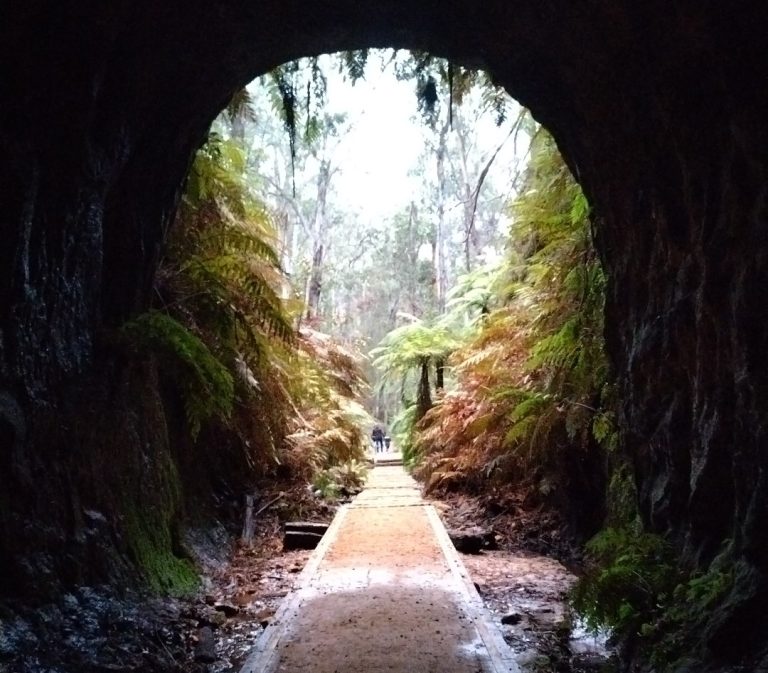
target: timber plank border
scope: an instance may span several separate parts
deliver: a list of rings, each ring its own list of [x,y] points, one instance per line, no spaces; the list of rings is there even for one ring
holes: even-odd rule
[[[299,608],[326,553],[335,539],[348,511],[349,507],[345,505],[338,509],[334,518],[320,542],[311,555],[306,565],[298,576],[295,584],[297,588],[286,597],[275,614],[274,618],[258,638],[254,646],[240,670],[240,673],[271,673],[278,663],[278,659],[275,655],[275,651],[287,624],[297,617]]]
[[[445,527],[434,506],[425,504],[426,513],[448,566],[457,581],[474,626],[486,649],[491,665],[496,673],[520,673],[520,669],[511,650],[505,641],[499,629],[493,622],[489,613],[485,608],[483,601],[450,538]]]

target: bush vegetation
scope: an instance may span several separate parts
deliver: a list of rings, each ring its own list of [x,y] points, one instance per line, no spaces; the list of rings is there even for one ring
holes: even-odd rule
[[[522,195],[511,205],[514,221],[506,263],[492,271],[482,270],[461,280],[449,304],[450,312],[434,332],[441,335],[440,349],[418,351],[407,337],[416,330],[410,325],[387,335],[375,362],[389,371],[398,372],[442,358],[449,366],[453,386],[422,414],[418,401],[415,414],[406,408],[405,415],[418,430],[403,442],[410,449],[428,489],[451,488],[479,489],[490,483],[525,483],[545,495],[558,487],[565,475],[563,455],[585,454],[613,441],[612,413],[606,403],[608,368],[602,340],[602,320],[604,277],[592,245],[587,202],[546,132],[535,134]],[[428,397],[421,391],[416,400]],[[444,326],[453,325],[453,335]]]
[[[586,545],[586,570],[573,591],[573,606],[592,629],[608,628],[627,649],[638,646],[660,671],[697,646],[685,636],[731,585],[734,575],[722,556],[706,573],[694,574],[680,565],[674,548],[663,536],[646,530],[639,516],[631,466],[622,457],[615,424],[614,395],[603,338],[605,276],[593,246],[588,203],[548,135],[540,130],[534,137],[522,194],[510,206],[514,221],[506,259],[501,266],[465,275],[453,290],[448,312],[430,325],[415,322],[390,333],[373,353],[387,380],[397,379],[401,385],[403,408],[392,426],[396,439],[428,491],[461,490],[481,494],[500,487],[525,492],[527,503],[574,508],[573,491],[593,489],[589,496],[604,501],[590,533],[600,530]],[[448,383],[444,389],[435,385],[438,362]]]
[[[121,332],[136,358],[154,361],[161,375],[165,395],[180,400],[182,433],[175,450],[177,461],[207,473],[202,482],[212,488],[227,482],[244,490],[266,476],[281,477],[309,484],[330,475],[339,488],[350,488],[364,477],[363,461],[367,448],[367,432],[373,421],[360,403],[366,388],[358,354],[317,330],[294,327],[301,308],[282,298],[285,281],[277,249],[278,239],[267,208],[258,199],[239,143],[214,130],[196,156],[155,284],[156,305],[126,323]],[[139,565],[151,566],[166,550],[137,543],[135,557]],[[156,590],[170,589],[170,581],[162,578],[152,584]],[[162,575],[156,568],[146,568],[152,578]]]

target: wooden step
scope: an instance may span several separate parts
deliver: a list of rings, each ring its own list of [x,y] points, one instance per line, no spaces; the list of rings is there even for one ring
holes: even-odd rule
[[[327,530],[328,524],[320,522],[295,522],[286,522],[284,526],[283,549],[285,551],[300,549],[315,549],[318,545],[324,534]]]
[[[322,535],[325,533],[328,528],[329,524],[321,522],[314,522],[295,521],[283,523],[284,532],[305,532],[314,533]]]
[[[375,459],[375,466],[394,466],[403,465],[403,461],[401,457],[383,457]]]

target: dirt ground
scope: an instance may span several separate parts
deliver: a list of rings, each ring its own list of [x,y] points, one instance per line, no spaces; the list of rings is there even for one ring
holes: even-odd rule
[[[277,670],[286,673],[308,670],[318,673],[405,671],[453,673],[477,673],[490,669],[470,617],[449,581],[450,573],[422,508],[413,505],[420,501],[417,494],[398,485],[399,478],[383,477],[380,469],[378,480],[347,513],[344,527],[325,555],[327,563],[322,566],[298,606],[286,638],[280,643]],[[594,638],[574,624],[565,598],[575,576],[555,559],[518,550],[498,549],[461,557],[493,621],[498,626],[522,670],[538,673],[552,671],[576,673],[607,670],[604,640]],[[218,578],[207,599],[232,605],[238,610],[215,629],[217,661],[208,667],[211,673],[238,672],[255,640],[273,617],[284,598],[296,585],[297,578],[311,552],[281,552],[276,530],[271,541],[262,541],[260,551],[239,550],[230,569]],[[448,527],[486,525],[475,502],[467,500],[436,504]]]
[[[0,615],[0,673],[67,673],[108,670],[119,673],[238,673],[253,646],[293,588],[312,552],[302,551],[283,552],[281,522],[288,519],[330,520],[335,510],[305,490],[287,495],[259,516],[258,538],[251,549],[236,548],[228,563],[211,562],[204,591],[194,599],[140,599],[110,594],[107,589],[83,587],[54,605]],[[339,671],[348,670],[479,671],[484,664],[471,622],[443,581],[448,570],[440,564],[437,546],[424,519],[417,515],[420,493],[398,486],[399,477],[384,480],[379,470],[376,493],[367,490],[350,506],[348,527],[327,554],[335,565],[320,573],[296,619],[292,637],[299,640],[322,627],[328,641],[334,641]],[[564,549],[548,524],[545,535],[509,508],[497,514],[479,499],[455,496],[443,502],[434,502],[448,528],[478,526],[493,529],[501,549],[460,556],[492,618],[525,673],[603,671],[606,660],[602,644],[578,628],[566,607],[566,593],[575,576],[555,560],[525,550],[527,540],[534,540],[533,548]],[[326,654],[311,647],[290,656],[313,672]],[[323,602],[323,611],[338,618],[322,626],[313,616],[313,603]],[[373,517],[364,510],[374,503],[381,507]],[[362,587],[368,587],[368,596],[361,602]],[[449,653],[454,669],[444,667]],[[374,661],[388,662],[376,670]],[[275,494],[265,494],[265,503]]]
[[[236,557],[235,571],[226,585],[219,587],[215,593],[208,595],[209,603],[215,595],[215,602],[234,605],[238,611],[220,623],[216,631],[216,650],[217,660],[209,666],[210,673],[227,673],[239,671],[255,641],[273,618],[276,611],[285,598],[296,586],[298,576],[312,552],[303,550],[284,552],[276,551],[274,556],[241,550]]]

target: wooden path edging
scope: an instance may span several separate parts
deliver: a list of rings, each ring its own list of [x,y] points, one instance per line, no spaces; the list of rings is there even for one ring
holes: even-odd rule
[[[434,506],[430,505],[425,505],[427,515],[444,556],[451,571],[461,589],[477,632],[486,648],[491,664],[497,673],[520,673],[520,669],[511,650],[504,640],[500,631],[493,622],[474,583],[459,556]]]
[[[315,575],[327,551],[337,536],[339,530],[348,511],[348,506],[344,505],[338,509],[331,524],[318,545],[311,555],[307,563],[297,578],[296,584],[298,588],[293,591],[283,601],[275,614],[273,619],[258,639],[247,659],[241,668],[239,673],[272,673],[278,662],[278,658],[274,656],[285,626],[297,617],[302,600],[308,594],[312,579]]]
[[[463,600],[465,611],[470,618],[487,653],[488,661],[494,673],[520,673],[520,669],[512,653],[485,607],[477,590],[449,537],[447,532],[434,506],[422,501],[422,504],[388,504],[383,507],[399,507],[419,506],[424,508],[446,563],[455,581],[459,594]],[[312,553],[306,565],[297,578],[296,587],[283,601],[271,622],[257,640],[239,673],[273,673],[279,662],[277,647],[288,625],[298,617],[302,602],[313,595],[312,582],[328,550],[336,539],[340,529],[351,507],[357,509],[354,504],[341,506],[317,548]],[[361,503],[360,508],[376,506]]]

